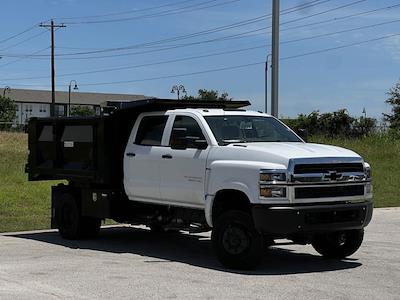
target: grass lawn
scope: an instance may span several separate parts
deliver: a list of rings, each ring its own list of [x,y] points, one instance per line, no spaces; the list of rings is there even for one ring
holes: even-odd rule
[[[54,183],[50,182],[27,182],[27,176],[24,171],[27,155],[27,134],[0,132],[0,232],[25,230],[32,229],[42,229],[49,228],[50,224],[50,186]]]
[[[24,172],[27,154],[27,134],[0,132],[0,232],[50,228],[50,187],[57,182],[27,182],[27,176]],[[353,150],[360,154],[372,165],[374,181],[375,207],[400,206],[400,198],[398,194],[400,187],[400,140],[391,140],[384,136],[382,137],[375,136],[359,140],[353,140],[314,138],[313,141],[342,146]]]

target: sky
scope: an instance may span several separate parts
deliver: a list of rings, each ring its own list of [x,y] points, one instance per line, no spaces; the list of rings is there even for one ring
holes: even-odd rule
[[[67,90],[70,80],[76,80],[80,92],[132,93],[163,98],[176,98],[170,93],[172,85],[183,84],[188,94],[195,95],[198,89],[212,89],[227,93],[235,99],[250,99],[253,110],[264,110],[264,62],[271,51],[271,22],[272,0],[54,0],[2,0],[2,17],[0,21],[0,87],[40,89],[50,89],[50,31],[38,25],[53,18],[57,24],[65,23],[66,27],[55,31],[57,90]],[[328,112],[344,108],[355,117],[361,116],[364,107],[368,116],[379,118],[391,109],[385,102],[387,92],[400,78],[400,1],[384,0],[281,0],[279,116],[294,117],[300,113],[308,114],[313,111]]]

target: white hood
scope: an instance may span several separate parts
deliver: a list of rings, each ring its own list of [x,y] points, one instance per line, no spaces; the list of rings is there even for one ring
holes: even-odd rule
[[[363,159],[356,153],[350,150],[339,147],[319,144],[313,144],[298,142],[256,142],[254,143],[245,143],[231,144],[225,147],[219,147],[215,148],[211,155],[211,160],[232,160],[244,162],[267,163],[288,167],[290,160],[295,159],[304,159],[325,158],[335,160],[339,160],[344,157],[346,160],[363,161]]]
[[[356,153],[350,150],[343,148],[329,145],[295,142],[267,142],[263,143],[246,143],[247,149],[252,150],[260,151],[274,155],[280,156],[287,159],[298,158],[310,158],[333,157],[348,157],[359,158],[360,156]]]

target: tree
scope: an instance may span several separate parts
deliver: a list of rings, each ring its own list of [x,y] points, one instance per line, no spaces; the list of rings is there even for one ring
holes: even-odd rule
[[[7,97],[4,97],[0,96],[0,129],[6,129],[10,128],[12,124],[11,124],[14,120],[16,116],[16,106],[13,100]]]
[[[227,92],[223,92],[220,96],[218,91],[217,90],[213,90],[199,89],[198,91],[198,95],[196,96],[185,96],[181,99],[184,100],[193,100],[212,101],[229,101],[233,100],[229,96]]]
[[[76,105],[71,107],[70,115],[73,116],[94,116],[95,114],[95,113],[94,109],[88,106],[80,105]]]
[[[383,114],[386,121],[389,122],[390,126],[391,129],[400,130],[400,81],[394,85],[387,93],[389,97],[385,102],[391,105],[392,106],[391,113],[392,114]]]

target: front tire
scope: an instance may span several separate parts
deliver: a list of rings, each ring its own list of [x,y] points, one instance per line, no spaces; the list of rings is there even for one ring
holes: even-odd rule
[[[364,230],[362,229],[360,230],[352,230],[340,232],[335,232],[331,233],[321,234],[314,236],[312,243],[313,248],[319,253],[325,257],[330,258],[341,259],[349,256],[353,254],[358,250],[362,243],[364,234]]]
[[[216,221],[211,237],[214,250],[219,260],[225,267],[235,269],[251,269],[258,265],[262,258],[264,248],[262,235],[255,229],[251,215],[241,211],[229,211],[222,214]]]
[[[56,210],[56,217],[58,229],[61,236],[66,239],[75,239],[88,238],[95,237],[98,233],[100,229],[101,225],[101,219],[89,217],[82,217],[77,201],[71,194],[63,194],[61,197],[60,202]]]

